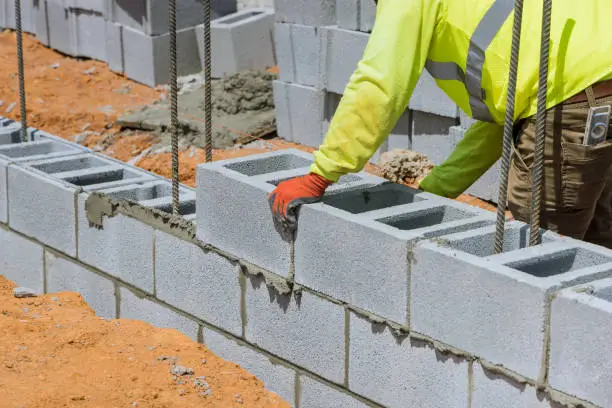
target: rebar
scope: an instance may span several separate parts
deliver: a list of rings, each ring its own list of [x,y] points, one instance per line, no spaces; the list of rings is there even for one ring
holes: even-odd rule
[[[205,98],[204,104],[205,114],[205,138],[204,142],[205,150],[205,162],[212,162],[212,80],[211,67],[212,63],[211,36],[212,0],[204,0],[205,10],[204,33],[204,46],[205,50],[204,61]]]
[[[544,0],[543,7],[539,76],[539,82],[536,121],[536,136],[532,174],[532,196],[530,222],[530,247],[541,243],[540,225],[541,205],[544,176],[544,160],[546,129],[546,113],[548,70],[549,58],[552,0]]]
[[[501,175],[497,211],[497,216],[494,247],[494,252],[499,253],[503,252],[506,213],[509,170],[512,151],[516,89],[518,73],[518,66],[522,24],[523,0],[515,0],[513,29],[512,36],[511,55],[509,73],[507,101],[506,102],[506,111],[504,128],[502,158],[501,159]]]
[[[169,29],[170,45],[169,54],[170,64],[169,75],[170,97],[170,119],[171,137],[172,159],[172,211],[174,215],[179,215],[179,159],[178,142],[179,132],[178,109],[178,94],[177,61],[177,35],[176,12],[176,0],[169,0]]]
[[[16,34],[17,53],[18,65],[19,90],[20,106],[21,136],[21,140],[26,143],[29,140],[27,122],[26,103],[25,82],[23,48],[22,14],[21,13],[21,0],[15,0],[15,12]]]

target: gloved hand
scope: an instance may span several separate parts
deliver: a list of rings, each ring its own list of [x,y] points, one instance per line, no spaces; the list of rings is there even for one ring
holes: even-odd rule
[[[276,229],[284,240],[289,242],[293,239],[295,231],[297,227],[297,210],[303,204],[313,203],[319,201],[327,188],[332,182],[314,173],[281,182],[277,187],[268,197],[273,217],[273,221]]]

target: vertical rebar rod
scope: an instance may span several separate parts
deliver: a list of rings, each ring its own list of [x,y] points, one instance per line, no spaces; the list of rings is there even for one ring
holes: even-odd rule
[[[18,65],[19,90],[20,106],[21,136],[21,140],[26,143],[29,139],[27,129],[26,97],[25,88],[24,60],[23,57],[23,38],[22,23],[21,4],[21,0],[15,0],[15,12],[16,34],[17,53]]]
[[[532,174],[532,196],[530,222],[530,247],[541,243],[540,225],[541,205],[544,177],[543,173],[544,169],[544,161],[546,130],[546,114],[547,91],[550,39],[552,0],[544,0],[543,5],[539,78],[538,97],[536,119],[536,140],[534,154],[534,160]]]
[[[515,104],[516,88],[518,73],[518,64],[521,36],[522,22],[523,0],[515,0],[513,29],[512,36],[511,54],[505,117],[502,155],[501,166],[501,175],[497,211],[497,217],[494,248],[494,253],[500,253],[503,251],[507,201],[508,180],[513,139],[514,118]]]
[[[204,105],[205,109],[205,139],[204,143],[205,149],[205,162],[212,162],[212,80],[211,67],[212,63],[211,36],[212,2],[212,0],[204,0],[205,10],[204,33],[204,45],[205,51],[204,62],[205,96],[205,101]]]
[[[178,215],[179,211],[179,163],[178,140],[179,125],[178,120],[178,94],[177,71],[177,36],[176,13],[176,0],[169,0],[169,24],[170,48],[169,52],[170,64],[169,76],[170,94],[170,116],[172,159],[172,210],[173,214]]]

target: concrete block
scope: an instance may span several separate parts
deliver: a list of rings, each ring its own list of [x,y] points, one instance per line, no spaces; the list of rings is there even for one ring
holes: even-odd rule
[[[151,36],[127,27],[123,27],[123,56],[125,75],[129,78],[149,86],[154,86],[167,83],[169,79],[169,34]],[[195,28],[188,28],[177,31],[177,51],[178,75],[183,76],[200,72],[202,68],[199,53],[194,51],[198,49]]]
[[[43,26],[36,29],[37,37],[39,32],[46,31],[48,34],[48,38],[42,37],[41,42],[53,49],[71,56],[76,56],[76,34],[74,30],[74,24],[71,24],[70,11],[64,5],[62,0],[46,0],[46,19],[42,15],[39,20]],[[46,39],[48,39],[48,43],[42,42]]]
[[[267,286],[263,278],[252,276],[246,284],[246,311],[245,339],[250,342],[278,356],[336,383],[343,383],[345,376],[345,311],[343,307],[305,291],[288,295],[281,295],[273,288]]]
[[[337,26],[343,29],[355,31],[370,32],[372,31],[376,14],[376,3],[372,0],[338,0],[336,8],[337,20]]]
[[[480,211],[468,206],[458,206],[451,200],[443,201],[413,189],[395,183],[385,183],[380,186],[338,194],[319,203],[305,206],[301,210],[295,249],[295,280],[299,284],[404,325],[408,325],[408,305],[411,247],[420,240],[493,223],[493,214]],[[377,254],[373,257],[364,257],[364,252]]]
[[[27,33],[34,34],[35,32],[35,24],[36,14],[41,6],[41,2],[37,0],[21,0],[21,22],[22,30]],[[15,0],[4,0],[0,6],[0,28],[15,29],[16,27]]]
[[[75,55],[85,57],[102,61],[106,61],[107,41],[106,37],[107,29],[107,22],[102,14],[81,10],[71,10],[70,15],[71,23],[73,26],[73,33],[75,41]]]
[[[442,237],[442,242],[421,243],[415,248],[411,279],[411,329],[507,368],[533,380],[539,379],[544,373],[542,367],[546,325],[551,299],[558,289],[609,275],[612,271],[612,251],[573,240],[545,234],[542,245],[520,249],[524,244],[524,223],[511,223],[506,238],[506,252],[493,256],[493,228]]]
[[[57,256],[51,252],[45,251],[45,260],[47,283],[47,293],[52,293],[66,291],[71,291],[79,293],[88,304],[95,312],[97,316],[112,319],[116,318],[116,310],[115,287],[113,282],[99,275],[82,265],[62,257]]]
[[[112,1],[108,0],[63,0],[66,8],[91,12],[94,12],[100,14],[104,17],[108,17],[111,7]]]
[[[140,294],[136,293],[125,287],[121,287],[120,292],[120,298],[119,317],[123,319],[140,320],[159,328],[165,328],[174,329],[191,338],[192,340],[197,341],[198,337],[199,327],[198,323],[170,309],[159,303],[153,301]]]
[[[291,36],[291,24],[281,23],[274,23],[274,44],[275,56],[279,70],[279,80],[285,83],[291,83],[295,82],[295,68],[293,42]]]
[[[480,363],[474,361],[473,365],[472,382],[472,393],[471,408],[509,407],[534,408],[561,408],[561,405],[549,401],[544,395],[539,392],[532,386],[524,384],[519,384],[503,376],[492,373],[482,367]]]
[[[160,231],[155,231],[155,263],[156,293],[158,298],[207,322],[221,328],[238,336],[242,335],[241,302],[240,267],[232,263],[214,252],[206,252],[196,245],[172,236]]]
[[[110,21],[106,21],[105,48],[106,62],[107,62],[111,70],[118,73],[123,73],[125,68],[123,46],[123,28],[120,24],[114,23]]]
[[[317,27],[298,25],[296,24],[291,26],[291,36],[293,56],[293,61],[295,65],[295,75],[294,82],[303,85],[312,86],[316,86],[318,82],[318,73],[320,62],[319,63],[321,51],[320,48],[321,44]]]
[[[151,35],[155,36],[169,33],[168,24],[168,0],[113,0],[110,6],[110,16],[112,21],[141,32],[147,35]],[[181,30],[186,28],[195,26],[204,22],[204,12],[203,3],[196,0],[184,0],[176,4],[176,9],[177,29]],[[217,18],[236,11],[236,0],[212,0],[213,14],[213,19]]]
[[[612,333],[612,279],[606,279],[564,290],[556,296],[552,303],[550,330],[550,355],[548,380],[551,387],[603,407],[612,406],[612,391],[609,386],[612,381],[612,358],[607,351],[607,340]]]
[[[276,65],[273,42],[274,34],[274,18],[272,9],[246,9],[215,20],[211,24],[212,76],[218,78],[247,70],[262,70]],[[200,53],[200,61],[204,59],[205,51],[203,44],[204,27],[201,25],[197,27],[197,35]]]
[[[13,134],[16,135],[15,142],[0,145],[0,156],[5,160],[15,162],[24,162],[33,160],[48,159],[56,157],[62,157],[77,154],[82,154],[83,150],[74,145],[62,143],[44,138],[38,138],[35,140],[25,143],[20,143],[20,131]]]
[[[370,0],[360,0],[360,25],[359,30],[365,32],[370,32],[373,30],[376,16],[376,5],[374,1]]]
[[[8,168],[8,214],[10,227],[51,247],[72,256],[76,256],[76,235],[75,188],[63,182],[51,179],[42,173],[10,164]]]
[[[237,341],[215,331],[205,328],[204,331],[204,343],[207,348],[214,353],[225,360],[230,361],[239,365],[254,375],[263,382],[266,389],[275,393],[285,400],[293,406],[295,403],[295,379],[296,375],[294,371],[284,366],[272,358],[270,358],[243,343],[238,343]]]
[[[324,134],[322,124],[324,120],[326,102],[325,93],[314,88],[295,84],[287,84],[287,91],[290,116],[292,140],[298,143],[310,146],[317,147],[322,143]]]
[[[295,149],[288,149],[259,155],[201,165],[197,169],[197,235],[198,239],[282,276],[288,276],[291,264],[291,254],[290,243],[283,240],[274,227],[267,196],[283,178],[307,174],[313,159],[311,155]],[[349,188],[356,183],[362,183],[372,177],[363,174],[349,176],[328,190],[330,194],[335,190]],[[289,170],[297,171],[286,175]],[[246,241],[250,245],[242,245]]]
[[[419,407],[438,408],[463,408],[467,406],[469,389],[468,380],[468,363],[458,358],[444,355],[433,349],[430,345],[406,336],[396,337],[389,328],[383,325],[371,322],[351,313],[350,318],[349,363],[349,389],[389,408]]]
[[[288,84],[274,79],[273,84],[273,89],[275,109],[275,114],[277,133],[278,136],[286,140],[292,141],[293,137],[291,123],[291,116],[289,107]]]
[[[459,108],[458,109],[458,116],[460,119],[460,126],[462,130],[466,130],[470,128],[473,124],[477,122],[478,121],[474,119],[467,115],[464,111]]]
[[[299,380],[300,384],[300,407],[305,408],[316,408],[320,407],[331,408],[368,408],[370,406],[342,391],[329,385],[324,384],[305,375],[301,375]]]
[[[416,111],[412,111],[412,150],[425,154],[435,165],[439,165],[443,163],[453,151],[455,146],[455,141],[449,130],[455,123],[455,119],[437,115]]]
[[[26,286],[34,290],[39,293],[44,293],[44,274],[43,247],[40,245],[4,228],[0,228],[0,275],[20,286]]]
[[[278,22],[292,23],[313,26],[326,26],[336,24],[336,0],[325,0],[299,1],[289,0],[274,0],[275,18]]]

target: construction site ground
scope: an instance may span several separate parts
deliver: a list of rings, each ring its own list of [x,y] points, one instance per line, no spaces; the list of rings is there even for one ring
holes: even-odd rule
[[[107,321],[96,317],[76,293],[64,293],[25,299],[13,298],[12,283],[0,278],[0,401],[9,401],[9,407],[64,407],[77,406],[108,407],[131,406],[154,407],[202,406],[213,407],[289,407],[275,395],[264,390],[262,383],[235,365],[217,358],[202,346],[173,330],[156,329],[146,324],[132,321]],[[171,178],[171,155],[168,148],[158,148],[167,139],[152,131],[123,129],[115,123],[121,116],[138,111],[145,105],[158,106],[167,99],[167,88],[152,89],[129,80],[111,71],[104,63],[67,57],[43,46],[35,38],[25,35],[24,45],[28,125],[95,149],[104,154]],[[15,33],[7,31],[0,33],[0,116],[20,120]],[[232,158],[292,147],[311,152],[313,148],[288,142],[276,137],[274,132],[250,135],[240,131],[239,143],[227,148],[213,150],[213,160]],[[195,168],[206,159],[200,143],[182,143],[180,155],[180,181],[186,185],[195,186]],[[173,360],[162,360],[161,356],[177,357],[180,365],[194,369],[195,373],[185,380],[174,378],[170,371]],[[204,375],[213,395],[204,398],[193,380]],[[496,207],[465,194],[459,201],[491,210]],[[366,171],[381,174],[376,166],[368,165]]]

